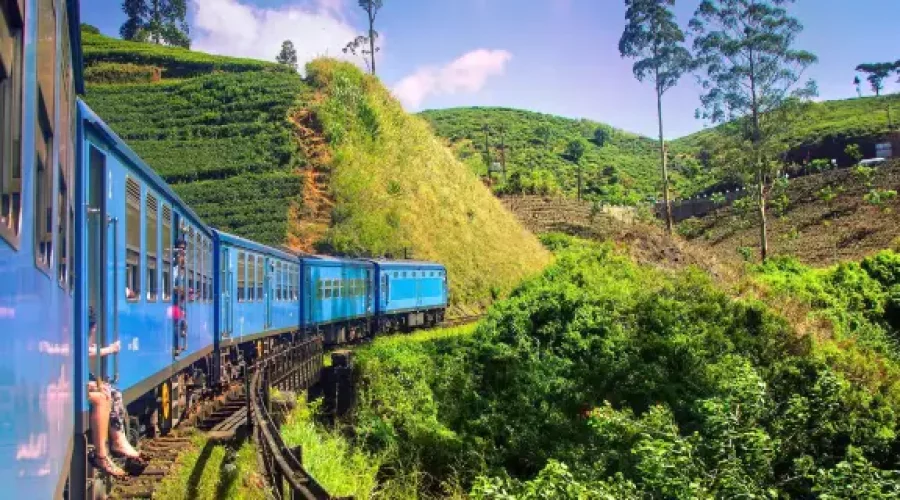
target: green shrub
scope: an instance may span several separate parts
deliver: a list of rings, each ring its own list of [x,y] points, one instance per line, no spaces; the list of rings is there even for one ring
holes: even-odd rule
[[[153,66],[140,65],[129,63],[120,63],[100,62],[88,67],[84,71],[84,78],[89,81],[97,83],[149,83],[159,80],[160,76],[160,68]]]

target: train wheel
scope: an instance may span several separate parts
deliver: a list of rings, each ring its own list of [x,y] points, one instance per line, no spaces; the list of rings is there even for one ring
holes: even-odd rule
[[[158,413],[160,434],[164,435],[167,434],[172,427],[172,394],[171,381],[167,380],[158,387],[158,395],[157,399],[158,405],[157,415]]]

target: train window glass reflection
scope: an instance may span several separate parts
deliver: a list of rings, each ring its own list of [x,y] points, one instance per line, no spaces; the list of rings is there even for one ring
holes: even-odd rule
[[[264,300],[264,262],[262,256],[257,256],[257,300]]]
[[[172,278],[172,220],[172,212],[169,206],[163,205],[162,213],[163,217],[162,224],[162,300],[171,300]]]
[[[241,302],[245,301],[246,294],[245,287],[245,255],[242,251],[237,253],[237,276],[238,282],[237,286],[238,290],[237,291],[238,301]]]
[[[18,248],[20,227],[22,178],[21,173],[23,59],[23,41],[22,18],[17,2],[0,1],[0,72],[0,236],[12,245]]]
[[[133,179],[126,176],[126,285],[125,292],[127,300],[134,301],[138,300],[140,295],[140,281],[141,277],[140,266],[141,238],[141,186]]]
[[[147,271],[146,276],[147,300],[153,302],[157,301],[158,285],[158,268],[157,264],[158,244],[158,202],[156,197],[148,193],[146,201],[147,214],[146,221],[146,251]]]

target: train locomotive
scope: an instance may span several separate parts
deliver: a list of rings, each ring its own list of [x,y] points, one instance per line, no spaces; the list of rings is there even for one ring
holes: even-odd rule
[[[387,332],[436,325],[442,321],[448,301],[448,278],[444,265],[407,260],[351,259],[299,254],[251,241],[210,227],[77,96],[83,92],[78,0],[0,0],[0,333],[0,484],[4,485],[3,497],[83,498],[96,495],[98,483],[86,459],[91,447],[86,388],[89,373],[97,374],[120,388],[127,410],[127,430],[132,441],[169,431],[197,400],[242,377],[246,366],[265,352],[317,336],[327,345],[339,345]],[[88,316],[95,317],[99,345],[119,341],[120,352],[88,361]]]

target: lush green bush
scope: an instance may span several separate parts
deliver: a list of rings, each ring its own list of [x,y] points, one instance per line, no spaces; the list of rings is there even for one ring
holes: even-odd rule
[[[86,68],[84,72],[84,78],[89,81],[99,83],[149,83],[160,79],[160,69],[154,66],[140,65],[129,63],[122,63],[100,62]]]
[[[545,238],[545,244],[560,251],[556,264],[539,277],[527,281],[494,308],[472,337],[454,337],[433,342],[374,346],[359,353],[363,394],[357,416],[365,445],[375,450],[394,449],[396,457],[410,457],[413,470],[432,479],[421,487],[434,489],[447,482],[472,486],[473,496],[488,498],[664,498],[807,497],[852,491],[885,499],[897,491],[900,376],[895,362],[860,344],[799,336],[788,322],[758,302],[734,300],[718,290],[698,271],[671,276],[637,266],[611,249],[556,235]],[[896,275],[896,256],[885,254],[863,264],[827,277],[816,296],[849,286],[843,296],[815,304],[842,321],[881,322],[875,284],[891,283]],[[800,272],[794,264],[782,262],[760,271],[766,276]]]

